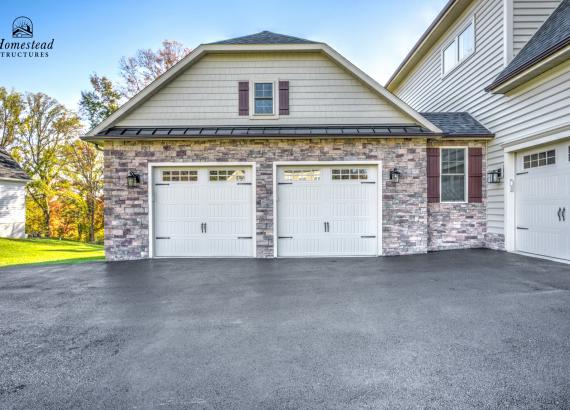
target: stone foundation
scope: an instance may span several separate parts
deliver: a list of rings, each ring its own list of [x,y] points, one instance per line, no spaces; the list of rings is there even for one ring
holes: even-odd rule
[[[490,233],[486,233],[485,236],[485,247],[491,249],[504,251],[505,249],[505,238],[504,234]]]

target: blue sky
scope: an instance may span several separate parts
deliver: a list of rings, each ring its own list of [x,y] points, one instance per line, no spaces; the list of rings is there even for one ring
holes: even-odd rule
[[[34,25],[34,39],[41,41],[55,39],[54,47],[48,58],[0,58],[0,85],[20,91],[45,92],[71,108],[76,110],[81,91],[89,88],[89,74],[95,72],[116,80],[118,76],[118,62],[121,56],[133,54],[139,48],[157,48],[163,39],[174,39],[191,48],[199,44],[253,33],[265,30],[326,42],[363,70],[383,84],[444,5],[447,0],[354,0],[330,1],[312,0],[265,1],[177,0],[147,1],[51,1],[30,0],[23,2],[4,2],[0,12],[0,37],[11,42],[11,26],[14,18],[23,15],[31,18]]]

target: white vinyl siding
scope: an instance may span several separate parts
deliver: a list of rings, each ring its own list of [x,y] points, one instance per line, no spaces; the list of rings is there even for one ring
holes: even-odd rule
[[[537,80],[508,95],[494,94],[484,91],[485,86],[489,85],[504,67],[503,54],[503,0],[480,0],[464,12],[462,16],[443,38],[432,49],[399,87],[395,90],[395,94],[418,111],[467,111],[495,134],[495,139],[489,143],[487,154],[487,170],[502,168],[504,155],[501,144],[523,138],[561,125],[570,125],[570,63],[566,63],[544,74]],[[477,23],[475,29],[477,52],[468,60],[444,78],[441,77],[441,50],[461,29],[465,23],[474,14]],[[504,183],[487,185],[487,202],[488,232],[504,234]]]
[[[403,113],[355,77],[323,54],[317,53],[274,53],[209,54],[194,64],[115,125],[120,126],[199,126],[248,125],[345,124],[416,123],[410,117]],[[290,115],[273,118],[256,118],[254,122],[248,116],[238,116],[238,81],[265,82],[265,78],[269,81],[282,80],[289,81]],[[250,112],[253,112],[254,102],[250,99]]]
[[[561,2],[561,0],[513,0],[513,55],[517,54]]]
[[[24,238],[25,234],[25,183],[21,182],[0,180],[0,237]]]

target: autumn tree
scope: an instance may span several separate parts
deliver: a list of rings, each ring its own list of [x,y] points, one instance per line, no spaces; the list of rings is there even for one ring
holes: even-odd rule
[[[51,209],[52,203],[57,197],[61,173],[65,165],[64,154],[64,148],[81,131],[81,125],[78,115],[68,110],[56,100],[42,93],[27,93],[25,99],[25,108],[22,118],[22,125],[15,134],[14,147],[12,152],[32,180],[27,186],[27,192],[32,202],[40,208],[43,217],[42,229],[44,236],[51,237]]]
[[[140,91],[151,82],[187,55],[191,50],[185,47],[181,43],[171,40],[163,40],[162,47],[155,51],[148,49],[139,49],[134,56],[128,57],[122,57],[120,61],[120,74],[124,83],[122,90],[124,96],[130,98]]]
[[[93,90],[81,92],[81,99],[79,104],[80,108],[80,112],[88,122],[91,128],[93,128],[119,108],[122,97],[121,93],[115,89],[111,80],[104,76],[100,77],[96,74],[92,74],[89,79]]]
[[[22,123],[21,119],[21,115],[24,105],[21,94],[14,91],[8,92],[5,87],[0,87],[0,148],[5,148],[12,144],[15,134]]]
[[[101,155],[93,145],[84,142],[80,140],[76,140],[71,144],[66,147],[64,155],[66,165],[65,169],[66,179],[70,185],[69,195],[83,212],[85,223],[88,229],[88,242],[95,242],[97,203],[102,200],[103,178],[103,168]],[[81,238],[81,232],[77,235]]]

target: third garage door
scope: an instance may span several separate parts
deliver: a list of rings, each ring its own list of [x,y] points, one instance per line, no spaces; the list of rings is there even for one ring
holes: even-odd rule
[[[518,251],[567,260],[570,260],[570,141],[554,145],[529,150],[517,154],[516,199],[516,247]]]
[[[300,166],[277,166],[277,204],[278,256],[374,256],[379,254],[378,245],[379,224],[378,220],[379,204],[378,167],[374,165],[348,165],[335,166],[304,165]]]

